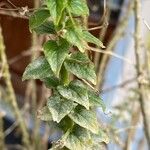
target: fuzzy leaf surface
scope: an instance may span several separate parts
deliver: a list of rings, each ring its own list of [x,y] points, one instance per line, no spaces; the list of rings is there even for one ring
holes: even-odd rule
[[[44,44],[44,53],[46,57],[46,58],[50,65],[52,70],[58,78],[60,70],[63,63],[68,53],[69,45],[67,41],[66,43],[66,41],[62,39],[58,42],[60,42],[59,45],[55,42],[57,41],[49,41]]]
[[[42,79],[52,75],[53,73],[47,60],[43,57],[40,57],[38,58],[33,61],[27,66],[23,75],[23,80],[32,79]]]
[[[74,58],[76,54],[72,54],[70,58],[72,59],[69,60],[69,59],[65,61],[65,65],[66,69],[79,78],[82,79],[82,78],[89,81],[95,85],[96,85],[96,75],[93,63],[91,62],[86,64],[78,62],[79,61],[81,61],[82,57],[81,59],[81,56],[79,60],[76,56],[76,59]],[[85,59],[83,56],[83,60]],[[70,60],[73,59],[75,60]]]
[[[67,86],[58,86],[57,89],[60,94],[65,98],[73,101],[78,103],[79,104],[83,106],[87,109],[89,109],[89,103],[87,91],[86,89],[79,86],[73,82],[72,82]]]
[[[70,118],[76,123],[82,127],[86,128],[87,129],[96,134],[97,132],[98,134],[98,123],[96,118],[96,114],[92,111],[91,110],[87,110],[80,106],[77,106],[69,115]]]
[[[53,96],[48,99],[48,100],[47,104],[48,108],[50,111],[52,115],[53,120],[57,122],[60,122],[62,118],[63,119],[67,114],[69,114],[72,109],[74,108],[74,104],[73,101],[71,101],[61,97],[62,96],[56,95]]]

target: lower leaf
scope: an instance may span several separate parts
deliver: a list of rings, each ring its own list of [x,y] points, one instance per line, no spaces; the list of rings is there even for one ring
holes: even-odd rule
[[[69,115],[69,116],[74,122],[83,127],[87,129],[96,134],[97,132],[98,134],[98,129],[99,129],[97,120],[96,115],[96,113],[92,112],[94,111],[84,109],[83,107],[79,106],[77,106]]]
[[[52,115],[53,120],[57,122],[60,122],[62,118],[64,118],[67,114],[71,113],[70,112],[74,107],[75,106],[73,101],[71,101],[61,97],[60,95],[57,95],[50,97],[47,102],[48,109],[49,109]]]

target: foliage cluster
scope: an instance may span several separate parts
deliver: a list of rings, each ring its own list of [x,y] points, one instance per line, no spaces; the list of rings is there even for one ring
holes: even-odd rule
[[[91,33],[89,33],[86,27],[83,23],[83,17],[89,16],[89,10],[87,6],[86,1],[82,0],[46,0],[41,7],[32,14],[29,21],[30,30],[39,34],[48,35],[49,38],[50,39],[43,44],[43,55],[36,59],[28,65],[23,75],[23,80],[32,79],[38,79],[45,83],[46,86],[52,90],[52,95],[48,98],[46,106],[41,109],[39,115],[40,119],[51,122],[55,122],[58,127],[62,129],[63,133],[62,137],[58,141],[54,143],[52,149],[59,149],[82,150],[90,150],[99,149],[99,142],[104,141],[106,142],[104,133],[99,127],[96,117],[95,107],[102,107],[103,111],[105,108],[103,102],[97,93],[87,84],[85,84],[84,80],[90,84],[96,85],[96,74],[94,69],[94,65],[89,58],[86,52],[87,52],[88,43],[92,43],[100,47],[104,47],[101,41],[93,36]],[[71,74],[75,76],[75,80],[70,78]],[[76,50],[72,50],[75,46]]]

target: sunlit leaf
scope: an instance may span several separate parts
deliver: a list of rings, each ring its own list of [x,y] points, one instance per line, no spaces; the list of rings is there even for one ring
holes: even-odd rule
[[[93,111],[87,110],[80,106],[77,106],[69,115],[69,116],[74,122],[83,127],[87,129],[96,134],[97,132],[98,134],[98,123],[96,117],[96,115]]]
[[[71,82],[68,86],[58,86],[57,89],[60,94],[67,99],[74,101],[81,105],[82,105],[86,108],[89,109],[89,102],[88,98],[87,89],[81,87],[75,84],[73,83],[75,82]]]
[[[23,75],[23,80],[32,79],[42,79],[52,75],[53,73],[51,69],[50,70],[50,66],[46,59],[44,57],[40,57],[38,58],[33,61],[27,66]]]
[[[60,122],[62,118],[63,118],[68,114],[69,114],[72,109],[73,109],[75,105],[74,105],[73,101],[68,100],[58,95],[53,95],[55,96],[50,97],[48,100],[47,104],[48,108],[50,111],[52,115],[54,121],[59,122]]]
[[[90,137],[87,130],[79,126],[75,126],[67,137],[64,142],[64,145],[68,148],[72,150],[85,150],[86,148],[86,144],[89,144]]]

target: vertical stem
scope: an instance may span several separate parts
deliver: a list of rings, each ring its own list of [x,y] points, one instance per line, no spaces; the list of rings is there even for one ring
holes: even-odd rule
[[[9,71],[9,67],[6,56],[5,51],[4,43],[2,35],[2,30],[0,26],[0,49],[1,57],[3,58],[1,58],[4,63],[4,69],[3,73],[6,84],[6,85],[8,89],[9,96],[11,101],[10,102],[14,110],[15,115],[18,120],[23,136],[23,141],[26,147],[29,149],[30,142],[29,141],[29,136],[26,125],[25,121],[22,116],[22,114],[19,109],[16,98],[15,94],[11,81],[11,76]]]
[[[140,0],[136,0],[134,1],[135,15],[135,51],[136,65],[137,77],[141,77],[140,76],[143,72],[140,60],[140,53],[139,55],[141,48],[141,44],[140,40],[141,41],[140,37],[141,31],[141,13],[140,15],[141,9],[141,4]],[[143,121],[145,134],[147,141],[149,149],[150,149],[150,123],[149,125],[150,121],[150,110],[149,112],[150,104],[150,99],[145,99],[145,91],[146,87],[145,86],[141,81],[142,80],[138,80],[139,96],[139,101],[140,105],[143,118]]]
[[[5,145],[4,144],[4,136],[3,123],[3,117],[4,117],[3,113],[0,112],[0,150],[4,150]]]
[[[39,150],[41,149],[40,134],[39,135],[40,122],[36,115],[38,113],[36,113],[38,108],[37,107],[37,94],[36,89],[37,91],[36,82],[34,80],[30,80],[32,81],[28,81],[32,84],[32,94],[31,92],[32,100],[32,110],[33,110],[32,112],[34,120],[34,128],[33,132],[34,140],[34,146],[33,144],[34,149]],[[35,50],[35,48],[38,44],[38,37],[36,33],[34,31],[32,34],[32,50],[31,61],[35,59],[40,54],[36,52],[35,52],[34,48]],[[40,4],[40,0],[34,0],[34,8],[39,8]]]

